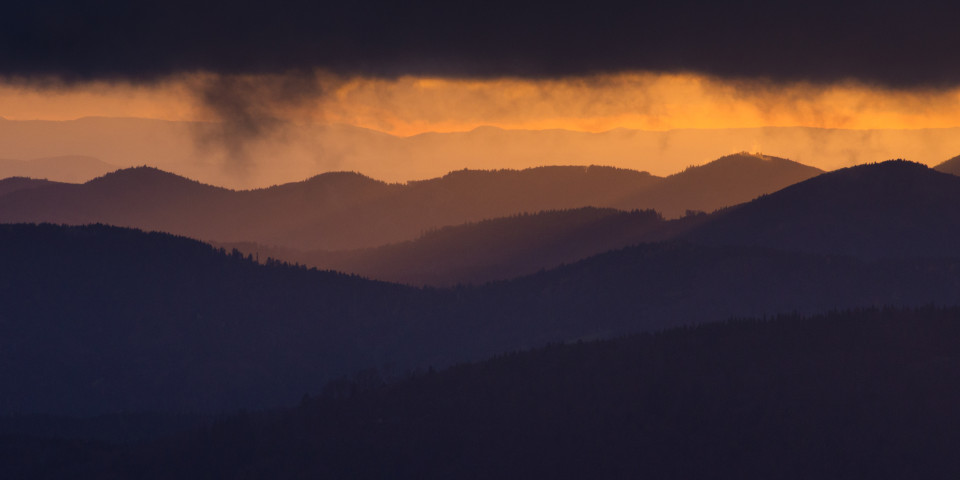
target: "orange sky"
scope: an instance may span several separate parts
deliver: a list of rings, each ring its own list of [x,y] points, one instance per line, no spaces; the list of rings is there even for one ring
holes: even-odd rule
[[[319,86],[288,96],[283,88],[305,81],[299,78],[182,76],[148,85],[99,83],[35,90],[0,83],[0,116],[12,120],[69,120],[85,117],[134,117],[175,121],[237,119],[234,124],[127,125],[126,133],[81,130],[87,126],[76,126],[74,133],[48,139],[39,126],[33,135],[0,132],[0,158],[27,159],[66,155],[88,155],[120,167],[147,164],[209,183],[237,188],[253,188],[303,179],[326,171],[353,170],[389,182],[435,177],[461,168],[521,168],[549,164],[602,164],[666,175],[742,150],[780,156],[828,170],[861,163],[904,157],[933,166],[960,153],[960,137],[952,130],[918,130],[960,127],[960,89],[937,91],[893,91],[852,84],[825,86],[720,81],[700,76],[637,73],[549,80],[502,79],[466,80],[415,77],[346,79],[318,73]],[[338,127],[323,128],[324,124],[355,125],[403,137],[429,132],[463,132],[483,125],[525,130],[511,135],[480,134],[439,138],[414,137],[394,144],[367,132]],[[220,113],[199,99],[233,86]],[[809,126],[828,130],[755,131],[718,129],[762,127]],[[557,135],[545,129],[565,129],[592,134]],[[288,122],[256,122],[257,116],[284,119]]]
[[[325,93],[306,102],[278,107],[272,114],[301,122],[346,123],[404,136],[431,131],[465,131],[484,124],[511,129],[565,129],[598,132],[620,127],[653,130],[774,126],[804,126],[857,129],[910,129],[960,126],[960,89],[928,92],[879,90],[857,85],[814,86],[801,84],[778,86],[756,82],[737,84],[699,76],[637,73],[553,80],[494,79],[490,80],[458,80],[410,77],[395,79],[337,79],[320,76]],[[150,86],[99,83],[37,91],[0,84],[0,116],[10,119],[66,120],[87,116],[137,117],[173,120],[210,120],[209,114],[196,100],[189,87],[197,78],[176,78]]]

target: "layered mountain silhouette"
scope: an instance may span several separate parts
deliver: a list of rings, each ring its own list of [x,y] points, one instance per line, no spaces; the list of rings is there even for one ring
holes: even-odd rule
[[[400,137],[349,125],[288,125],[279,138],[268,135],[246,142],[247,162],[232,162],[215,140],[222,127],[213,123],[164,121],[147,119],[90,117],[67,121],[19,121],[0,119],[0,157],[26,159],[72,154],[96,157],[119,168],[149,165],[210,184],[240,188],[259,188],[303,179],[320,171],[357,171],[392,183],[438,177],[454,169],[493,170],[504,168],[522,168],[545,164],[564,165],[604,164],[623,168],[648,169],[657,176],[673,174],[694,162],[701,162],[748,148],[765,152],[830,169],[900,156],[930,164],[960,153],[960,128],[895,130],[851,130],[801,127],[778,127],[650,131],[621,128],[599,133],[558,130],[507,130],[483,126],[468,132],[426,133],[409,137]]]
[[[955,348],[960,337],[960,180],[956,157],[932,169],[912,162],[892,161],[825,172],[780,158],[741,152],[664,178],[612,167],[544,167],[521,170],[461,170],[433,179],[397,184],[343,171],[258,190],[226,190],[146,166],[119,170],[80,184],[13,176],[0,182],[0,448],[0,471],[12,478],[350,478],[569,477],[924,478],[956,474],[953,455],[960,442],[960,359]],[[476,146],[509,137],[556,144],[566,133],[481,130],[459,134],[433,134],[401,139],[378,133],[376,148],[474,141]],[[199,424],[206,426],[147,443],[109,444],[101,439],[142,439]],[[597,135],[610,139],[640,134],[617,131]],[[670,138],[702,138],[701,130]],[[276,259],[343,271],[312,269]]]
[[[654,203],[668,211],[710,210],[741,201],[746,196],[774,191],[787,184],[820,172],[792,162],[739,155],[731,157],[664,179],[642,172],[604,167],[542,167],[523,170],[457,171],[436,179],[399,184],[386,184],[355,173],[327,173],[299,182],[259,190],[235,191],[206,185],[149,167],[120,170],[80,185],[52,185],[47,188],[16,191],[0,197],[0,222],[45,222],[75,224],[100,223],[162,231],[218,242],[250,242],[303,250],[337,250],[370,247],[413,239],[431,229],[527,212],[577,208],[586,206],[646,209],[645,203]],[[667,188],[643,197],[639,194],[664,183],[703,193],[688,203]]]
[[[17,255],[0,256],[0,323],[5,331],[0,341],[5,360],[0,365],[0,413],[92,414],[125,411],[219,411],[289,404],[333,377],[372,367],[402,372],[410,368],[447,365],[554,342],[610,336],[743,316],[791,312],[809,313],[871,305],[951,305],[960,302],[960,260],[862,261],[847,257],[783,252],[757,247],[708,247],[676,242],[643,245],[615,251],[519,279],[470,288],[418,289],[276,264],[260,265],[238,253],[229,254],[189,239],[106,226],[0,225],[0,244]]]
[[[934,169],[942,172],[960,176],[960,154],[934,167]]]
[[[899,160],[842,169],[825,174],[747,203],[719,212],[684,238],[709,244],[759,246],[813,252],[843,254],[870,257],[944,256],[956,258],[960,241],[960,178],[931,169],[921,164]]]
[[[960,212],[954,206],[960,203],[960,179],[913,162],[889,161],[826,173],[752,201],[707,215],[699,215],[671,221],[601,210],[534,215],[447,228],[408,242],[378,248],[340,252],[299,253],[242,245],[241,250],[261,252],[288,260],[402,283],[442,285],[483,282],[575,262],[591,254],[644,242],[679,238],[708,245],[762,246],[768,248],[869,257],[957,257],[960,240]],[[582,223],[602,214],[604,218],[593,223]]]
[[[0,437],[0,467],[15,478],[163,478],[196,479],[249,477],[272,478],[369,478],[436,479],[459,478],[950,478],[960,473],[952,453],[960,439],[960,371],[958,309],[873,309],[810,317],[789,316],[766,321],[744,320],[606,341],[559,345],[435,372],[419,373],[399,382],[384,383],[382,377],[368,373],[328,384],[323,394],[303,399],[298,406],[279,411],[228,416],[210,425],[146,444],[123,444],[30,437]]]
[[[26,161],[20,160],[0,159],[0,178],[13,177],[27,177],[37,179],[45,179],[53,181],[74,183],[83,182],[116,170],[116,166],[106,163],[94,157],[75,155],[40,158]]]

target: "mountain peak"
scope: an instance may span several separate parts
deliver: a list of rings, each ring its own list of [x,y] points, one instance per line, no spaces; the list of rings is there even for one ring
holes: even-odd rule
[[[907,186],[906,179],[917,177],[937,177],[941,174],[923,164],[902,159],[894,159],[885,161],[858,165],[837,170],[824,176],[825,181],[854,181],[858,182],[881,181],[886,185],[891,186],[899,185]]]
[[[169,186],[181,186],[202,187],[219,190],[227,190],[222,188],[204,184],[194,180],[150,166],[142,166],[120,169],[89,181],[84,185],[130,189],[155,188]]]
[[[786,160],[782,158],[766,155],[759,152],[750,152],[746,150],[721,157],[717,160],[721,160],[729,158],[752,158],[766,161],[781,160]]]
[[[921,163],[900,158],[896,158],[883,161],[863,164],[850,167],[850,169],[903,169],[917,171],[929,170],[929,167]]]
[[[332,186],[341,187],[356,187],[376,185],[387,185],[383,181],[375,179],[354,171],[335,171],[318,174],[300,182],[295,182],[283,185],[281,187],[289,186],[290,187],[328,187]]]
[[[723,156],[703,165],[689,167],[679,174],[696,170],[709,171],[713,171],[721,169],[768,168],[777,166],[784,167],[793,167],[799,169],[808,170],[812,172],[822,172],[822,170],[787,159],[755,152],[743,151]]]
[[[806,181],[795,184],[772,196],[788,197],[798,195],[807,196],[808,201],[816,200],[821,203],[844,199],[869,206],[873,202],[892,203],[913,198],[911,202],[930,197],[936,192],[948,190],[952,188],[954,178],[936,171],[916,162],[899,159],[853,166],[826,173]]]
[[[139,179],[156,178],[179,179],[193,182],[194,181],[173,173],[168,172],[152,166],[143,165],[143,166],[132,167],[119,169],[90,181],[92,182],[107,179]]]
[[[333,180],[335,181],[344,180],[348,181],[358,179],[377,181],[372,178],[355,171],[330,171],[315,175],[304,181],[308,182],[313,181],[324,181]]]

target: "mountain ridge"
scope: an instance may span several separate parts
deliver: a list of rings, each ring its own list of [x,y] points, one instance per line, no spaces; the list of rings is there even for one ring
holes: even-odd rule
[[[643,201],[624,201],[667,180],[642,172],[611,167],[550,166],[518,170],[475,171],[469,170],[451,172],[439,178],[393,185],[353,172],[331,172],[295,182],[264,189],[235,191],[208,185],[150,167],[120,170],[83,184],[11,192],[0,199],[0,222],[102,223],[169,232],[215,242],[250,242],[304,250],[337,250],[371,247],[412,239],[430,229],[522,213],[585,207],[647,209]],[[721,195],[710,201],[687,205],[670,203],[672,210],[681,213],[692,208],[712,210],[735,200]],[[775,175],[775,181],[762,180],[751,190],[765,192],[779,187],[783,179]],[[718,183],[703,185],[702,191],[714,192],[731,189]]]
[[[960,244],[960,212],[954,206],[960,203],[960,178],[931,169],[921,164],[900,159],[873,164],[861,165],[827,173],[793,185],[750,202],[728,208],[685,236],[689,240],[713,244],[760,246],[812,252],[841,254],[870,257],[935,256],[953,257],[957,255],[956,245]]]

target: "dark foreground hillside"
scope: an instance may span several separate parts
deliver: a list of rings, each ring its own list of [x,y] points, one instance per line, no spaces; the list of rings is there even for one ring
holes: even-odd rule
[[[413,289],[332,273],[279,265],[261,266],[237,253],[231,255],[192,239],[106,226],[0,225],[0,244],[15,254],[0,256],[0,341],[4,358],[0,365],[0,412],[90,414],[130,411],[215,411],[285,403],[334,371],[353,371],[357,364],[379,365],[368,347],[346,339],[375,342],[395,334],[385,316],[418,293]]]
[[[207,428],[153,443],[120,447],[97,443],[5,439],[5,470],[29,478],[265,478],[786,478],[956,478],[960,470],[955,454],[960,441],[960,310],[927,308],[916,310],[873,309],[805,318],[790,316],[768,321],[736,321],[605,341],[560,345],[416,376],[387,386],[371,378],[331,384],[325,393],[281,413],[237,415]]]
[[[960,305],[960,260],[864,261],[846,257],[785,252],[755,247],[709,247],[677,242],[645,244],[603,254],[527,277],[477,287],[446,289],[416,289],[334,273],[274,264],[267,265],[185,238],[104,226],[0,225],[0,244],[14,254],[0,256],[0,413],[86,415],[147,411],[172,412],[217,412],[288,405],[335,377],[371,367],[401,374],[411,368],[448,365],[561,341],[607,337],[738,317],[793,312],[808,313],[876,305]]]

